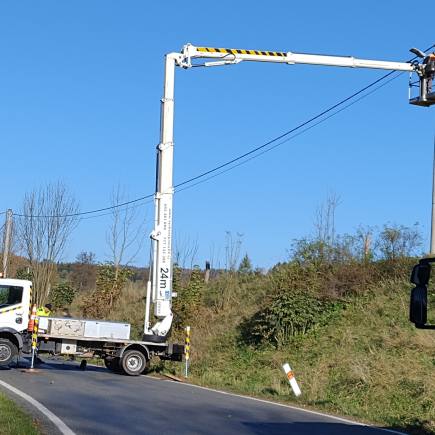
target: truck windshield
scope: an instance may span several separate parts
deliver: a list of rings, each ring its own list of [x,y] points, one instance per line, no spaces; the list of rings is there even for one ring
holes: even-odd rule
[[[23,287],[15,286],[0,285],[0,309],[3,308],[21,303],[23,294]]]

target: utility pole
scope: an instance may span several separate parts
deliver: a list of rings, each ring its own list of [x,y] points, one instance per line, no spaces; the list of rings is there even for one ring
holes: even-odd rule
[[[431,226],[431,237],[430,254],[435,254],[435,135],[434,138],[434,163],[433,178],[433,182],[432,203],[432,207]]]
[[[366,259],[370,252],[371,238],[372,237],[368,236],[365,238],[364,249],[364,256]]]
[[[4,246],[3,265],[4,276],[6,279],[7,275],[7,264],[9,249],[10,232],[11,222],[12,211],[10,208],[7,213],[6,229],[5,242]]]
[[[206,261],[206,265],[205,278],[205,283],[208,284],[210,275],[210,262],[208,261]]]

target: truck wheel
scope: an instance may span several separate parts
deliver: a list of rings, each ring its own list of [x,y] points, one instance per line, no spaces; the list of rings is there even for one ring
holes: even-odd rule
[[[11,363],[13,360],[15,356],[17,351],[16,348],[9,340],[5,339],[0,339],[0,366],[5,366]]]
[[[120,362],[120,358],[107,358],[107,356],[104,360],[106,368],[111,371],[114,372],[121,372]]]
[[[146,358],[140,351],[136,350],[132,350],[125,352],[121,360],[121,368],[127,375],[134,376],[140,375],[146,367]]]

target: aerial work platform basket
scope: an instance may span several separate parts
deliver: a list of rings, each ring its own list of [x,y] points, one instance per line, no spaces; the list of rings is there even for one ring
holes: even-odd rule
[[[435,104],[435,86],[433,86],[433,78],[429,75],[418,77],[418,80],[412,81],[413,73],[410,74],[409,89],[409,104],[426,107],[429,107]]]

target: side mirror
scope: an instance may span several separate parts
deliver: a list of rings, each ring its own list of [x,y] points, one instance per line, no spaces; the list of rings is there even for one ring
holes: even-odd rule
[[[427,321],[427,291],[426,287],[417,285],[419,286],[413,288],[411,292],[410,307],[410,321],[416,325],[425,325]]]
[[[431,268],[430,264],[425,263],[427,264],[422,263],[424,264],[418,264],[414,266],[411,275],[411,280],[410,278],[411,283],[412,283],[418,286],[425,286],[428,284],[430,277]]]
[[[435,263],[435,258],[422,258],[417,265],[413,267],[410,281],[417,286],[412,289],[410,301],[410,321],[415,324],[415,327],[419,329],[430,329],[435,330],[435,325],[426,325],[427,319],[427,285],[429,281],[431,268],[430,263]]]

